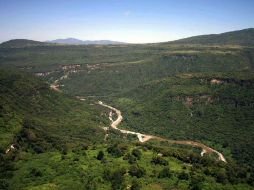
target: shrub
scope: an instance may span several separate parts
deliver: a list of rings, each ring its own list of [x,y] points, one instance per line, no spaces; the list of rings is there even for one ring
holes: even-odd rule
[[[97,156],[97,160],[102,160],[104,157],[104,152],[103,151],[99,151],[98,155]]]
[[[39,170],[35,168],[33,168],[30,173],[31,175],[32,176],[37,177],[41,177],[42,176],[42,172]]]
[[[191,173],[191,181],[190,186],[191,188],[189,189],[194,190],[202,190],[202,183],[204,180],[204,176],[200,174],[195,173]]]
[[[110,168],[106,168],[103,175],[105,180],[110,181],[112,185],[112,188],[113,190],[118,189],[116,190],[121,189],[126,189],[124,182],[124,176],[126,172],[126,169],[125,168],[121,168],[114,171],[113,172]]]
[[[227,176],[225,172],[226,171],[219,170],[221,171],[219,171],[214,175],[216,175],[215,178],[216,176],[216,181],[219,183],[224,183],[224,184],[228,182]]]
[[[132,177],[135,176],[138,178],[139,178],[143,177],[146,173],[145,169],[136,165],[134,165],[130,167],[129,172],[129,173]]]
[[[179,179],[182,180],[188,180],[189,178],[189,177],[188,173],[184,172],[181,172],[178,176]]]
[[[141,151],[138,149],[133,149],[132,152],[133,157],[134,155],[139,161],[142,155]]]
[[[167,166],[168,165],[168,161],[164,159],[161,157],[157,157],[159,156],[155,157],[154,157],[151,162],[156,165],[159,164],[157,165],[162,165]]]
[[[128,160],[128,163],[132,164],[136,163],[137,159],[136,157],[129,153],[127,154],[123,157],[123,160]]]
[[[116,144],[114,145],[109,147],[107,150],[108,153],[115,157],[119,157],[123,156],[126,151],[126,147],[117,145]]]
[[[126,172],[127,171],[123,168],[122,168],[118,170],[117,170],[114,172],[113,173],[111,177],[112,188],[115,190],[116,189],[125,189],[124,180],[124,175]]]
[[[141,183],[136,180],[133,180],[132,185],[130,189],[133,190],[140,190],[142,187]]]
[[[164,167],[160,172],[158,176],[158,178],[170,178],[172,176],[172,172],[171,174],[169,167]]]

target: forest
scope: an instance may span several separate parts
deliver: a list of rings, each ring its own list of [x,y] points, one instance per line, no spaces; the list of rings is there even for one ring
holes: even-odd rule
[[[61,45],[25,40],[14,40],[0,44],[0,189],[32,189],[80,189],[89,190],[101,189],[162,190],[166,189],[183,190],[246,190],[254,189],[254,159],[253,155],[254,117],[254,50],[251,37],[252,29],[218,36],[202,36],[168,43],[105,45]],[[158,137],[142,143],[132,134],[127,135],[110,127],[109,109],[98,105],[99,100],[120,110],[123,117],[118,129],[130,130]],[[170,140],[190,140],[204,144],[223,154],[228,162],[219,161],[215,153],[205,153],[202,157],[200,148],[170,143]],[[160,137],[169,141],[158,141]],[[113,112],[113,120],[118,119]],[[246,39],[241,38],[247,32]]]

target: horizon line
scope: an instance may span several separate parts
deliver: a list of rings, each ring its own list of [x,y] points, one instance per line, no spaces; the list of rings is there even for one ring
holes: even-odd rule
[[[30,40],[40,42],[44,42],[44,43],[56,40],[60,40],[73,39],[83,41],[106,41],[117,42],[127,44],[147,44],[160,43],[171,42],[183,39],[199,36],[213,35],[217,35],[227,33],[240,31],[245,30],[254,29],[254,27],[247,27],[249,28],[245,28],[234,30],[224,32],[212,33],[207,34],[207,33],[200,34],[183,37],[178,38],[171,40],[148,42],[130,42],[123,40],[104,39],[84,39],[73,37],[66,37],[56,38],[45,40],[39,40],[31,38],[13,38],[8,40],[2,41],[0,41],[0,44],[13,40]],[[58,44],[60,43],[55,43]]]

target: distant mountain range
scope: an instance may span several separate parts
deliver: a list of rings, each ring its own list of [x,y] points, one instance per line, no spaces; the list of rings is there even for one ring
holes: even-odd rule
[[[113,41],[107,40],[97,40],[93,41],[89,40],[85,40],[85,41],[74,38],[68,38],[64,39],[59,39],[48,41],[45,42],[50,43],[60,44],[77,45],[104,45],[125,44],[124,42]]]
[[[212,45],[235,45],[250,46],[254,46],[254,28],[251,28],[247,29],[229,32],[219,34],[201,35],[173,41],[161,43],[164,44],[166,43],[171,44],[189,44]],[[7,41],[0,44],[0,48],[18,48],[34,46],[48,46],[61,44],[62,45],[117,45],[126,44],[128,43],[107,40],[89,41],[90,40],[85,41],[73,38],[68,38],[66,39],[59,39],[50,41],[42,42],[30,40],[22,39],[16,39]]]

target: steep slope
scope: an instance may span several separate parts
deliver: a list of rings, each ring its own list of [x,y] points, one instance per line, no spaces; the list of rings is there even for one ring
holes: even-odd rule
[[[212,45],[244,45],[249,46],[247,45],[253,46],[254,44],[254,28],[249,28],[251,29],[247,29],[236,31],[228,32],[220,34],[216,34],[206,35],[196,36],[184,39],[177,40],[177,41],[170,42],[168,43],[177,44],[193,44]]]
[[[1,116],[0,120],[1,128],[0,149],[2,153],[9,145],[15,143],[19,144],[19,138],[24,136],[28,144],[28,145],[41,151],[51,149],[56,149],[69,143],[80,143],[78,142],[88,143],[95,142],[101,139],[103,135],[103,131],[99,128],[99,124],[96,120],[98,113],[91,108],[87,103],[72,99],[67,98],[63,95],[50,90],[47,84],[29,74],[21,73],[11,70],[1,69],[0,78],[0,112]],[[91,138],[90,134],[96,134]]]

